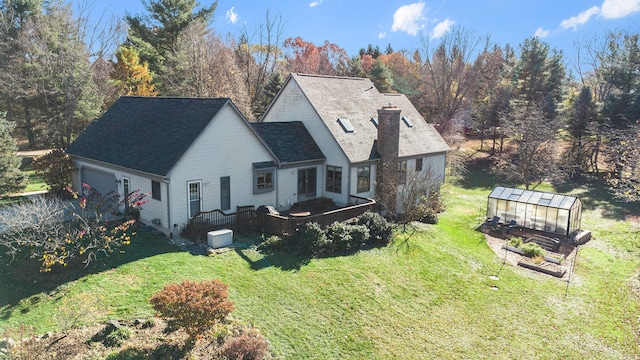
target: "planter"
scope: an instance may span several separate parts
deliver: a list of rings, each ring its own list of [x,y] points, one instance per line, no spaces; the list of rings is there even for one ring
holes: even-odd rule
[[[540,272],[560,278],[563,277],[567,270],[555,264],[551,263],[547,263],[537,264],[533,263],[530,259],[526,258],[519,261],[518,264],[519,266]]]
[[[564,260],[564,255],[561,255],[560,259],[553,257],[548,256],[544,256],[544,261],[549,262],[557,265],[561,265],[563,258]],[[516,253],[520,255],[525,256],[523,251],[517,248],[508,245],[504,245],[503,248],[509,251]]]

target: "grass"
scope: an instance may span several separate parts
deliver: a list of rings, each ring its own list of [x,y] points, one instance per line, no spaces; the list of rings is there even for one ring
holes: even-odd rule
[[[576,189],[585,203],[583,227],[593,230],[595,239],[580,248],[571,283],[518,268],[503,265],[475,229],[481,220],[486,197],[493,185],[484,174],[474,170],[462,184],[448,189],[447,208],[438,225],[398,233],[392,245],[351,255],[309,260],[296,258],[288,254],[263,254],[250,247],[211,257],[191,255],[152,235],[139,235],[124,253],[101,259],[88,268],[68,273],[31,276],[38,267],[26,268],[10,265],[0,270],[0,331],[15,331],[24,323],[39,333],[60,329],[75,315],[86,321],[142,318],[154,315],[147,299],[164,285],[185,280],[220,279],[230,285],[230,296],[237,306],[231,315],[259,328],[268,338],[277,358],[361,359],[494,358],[635,359],[638,353],[639,295],[632,290],[640,265],[640,244],[635,237],[637,230],[621,218],[624,206],[603,199],[603,193],[585,188]],[[498,273],[499,280],[490,279]]]

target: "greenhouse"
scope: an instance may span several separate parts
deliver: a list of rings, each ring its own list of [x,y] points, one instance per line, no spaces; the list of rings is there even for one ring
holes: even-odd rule
[[[494,218],[505,224],[514,221],[517,226],[565,236],[568,236],[580,228],[581,224],[581,201],[576,197],[559,194],[503,187],[495,187],[488,198],[487,209],[487,219]]]

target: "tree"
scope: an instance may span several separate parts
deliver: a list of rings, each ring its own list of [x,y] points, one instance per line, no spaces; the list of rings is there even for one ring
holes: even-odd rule
[[[369,72],[369,77],[379,91],[383,93],[390,93],[393,89],[393,81],[392,76],[390,70],[386,67],[382,61],[376,60],[371,68]]]
[[[2,67],[0,74],[0,87],[3,92],[8,119],[17,123],[17,129],[25,133],[32,147],[46,145],[64,148],[69,144],[72,138],[85,128],[88,123],[96,117],[102,104],[102,99],[95,86],[89,61],[90,54],[83,41],[83,19],[74,17],[69,5],[63,5],[58,1],[45,2],[44,7],[36,9],[25,14],[19,28],[5,32],[4,37],[10,36],[10,40],[4,48]]]
[[[118,95],[151,96],[156,96],[155,86],[152,84],[153,78],[151,73],[148,68],[148,64],[144,63],[141,64],[138,53],[133,47],[127,46],[121,46],[116,53],[116,57],[117,61],[111,76],[116,87]]]
[[[265,23],[261,24],[251,31],[245,26],[243,29],[239,40],[235,47],[236,60],[245,84],[246,89],[253,115],[258,118],[263,114],[271,99],[266,99],[264,90],[274,73],[279,73],[278,64],[283,55],[280,47],[284,31],[284,26],[282,22],[281,16],[271,16],[268,10],[265,16]]]
[[[20,169],[21,162],[20,158],[16,155],[18,149],[12,133],[15,127],[15,123],[7,121],[4,113],[0,113],[0,197],[12,193],[17,192],[23,189],[25,185],[25,179],[24,175]]]
[[[427,40],[423,40],[423,51],[424,61],[421,74],[421,85],[416,94],[410,98],[425,117],[437,125],[438,131],[448,139],[459,131],[462,125],[459,121],[468,103],[472,98],[478,74],[472,66],[474,56],[481,43],[481,38],[473,36],[471,32],[460,27],[455,27],[447,32],[437,47],[432,48]]]
[[[126,15],[126,21],[129,27],[129,32],[127,43],[137,49],[142,63],[148,63],[151,70],[154,74],[161,74],[163,70],[163,64],[167,57],[172,51],[178,39],[190,25],[197,22],[209,25],[217,6],[216,0],[210,6],[195,10],[199,5],[196,0],[143,0],[143,4],[147,12],[146,16],[138,15]]]
[[[53,193],[61,197],[66,197],[70,195],[67,190],[72,181],[72,172],[74,168],[74,163],[68,154],[62,149],[55,149],[50,152],[36,159],[35,160],[32,165],[38,175],[41,176],[50,188]]]
[[[238,65],[232,48],[226,44],[211,30],[206,29],[204,23],[193,23],[191,27],[184,30],[182,35],[178,38],[172,52],[168,53],[164,71],[161,75],[163,93],[172,96],[195,97],[229,97],[244,114],[251,115],[250,103]]]
[[[340,68],[344,68],[348,58],[346,51],[338,46],[326,40],[322,46],[317,46],[313,43],[305,41],[300,37],[286,39],[284,43],[283,48],[290,51],[285,57],[287,61],[287,68],[289,72],[325,75],[337,75]]]
[[[520,56],[518,61],[514,70],[514,95],[518,100],[528,104],[541,104],[546,101],[545,98],[550,94],[556,104],[560,102],[562,94],[562,85],[565,78],[565,71],[562,61],[562,53],[553,49],[551,51],[547,43],[540,41],[538,37],[527,38],[520,46]]]
[[[560,175],[555,154],[555,137],[557,126],[554,120],[547,118],[542,105],[517,105],[511,114],[502,115],[509,118],[502,121],[506,124],[506,132],[513,140],[516,146],[515,153],[511,156],[504,154],[499,158],[494,170],[503,177],[524,185],[526,189],[534,189],[544,181]]]
[[[263,92],[263,101],[260,105],[259,108],[261,112],[254,111],[255,117],[260,118],[264,112],[271,103],[284,84],[284,80],[280,72],[276,71],[271,74],[269,81],[264,87]]]
[[[0,244],[12,258],[22,253],[41,262],[41,272],[49,272],[56,266],[67,266],[72,259],[81,259],[87,267],[99,254],[111,254],[121,247],[130,243],[132,234],[131,230],[136,221],[135,219],[126,219],[119,221],[108,218],[127,202],[131,208],[140,208],[148,194],[131,193],[119,202],[117,194],[103,196],[84,183],[81,194],[68,190],[77,200],[75,207],[72,202],[65,202],[53,197],[37,197],[29,201],[13,204],[0,212]]]

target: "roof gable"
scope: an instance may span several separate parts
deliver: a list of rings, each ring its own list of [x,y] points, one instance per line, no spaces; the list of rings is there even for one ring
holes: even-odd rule
[[[404,126],[406,122],[401,122],[399,152],[398,157],[409,157],[444,152],[450,150],[444,139],[440,136],[432,125],[427,123],[407,98],[401,94],[383,94],[378,92],[374,85],[369,79],[361,78],[298,74],[291,74],[288,81],[295,81],[335,139],[343,151],[352,163],[370,160],[377,157],[376,151],[372,151],[378,133],[375,124],[371,119],[377,117],[377,110],[390,103],[394,105],[402,111],[401,116],[408,118],[413,126]],[[344,119],[348,120],[350,126],[345,132]]]
[[[232,104],[228,98],[179,98],[157,97],[120,97],[101,118],[91,124],[67,149],[67,153],[78,156],[162,176],[166,175],[220,110],[228,104]],[[238,116],[244,120],[242,116],[238,111]]]
[[[281,164],[325,159],[324,155],[302,122],[296,121],[294,122],[273,122],[251,123],[252,127],[274,154]]]

